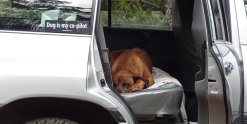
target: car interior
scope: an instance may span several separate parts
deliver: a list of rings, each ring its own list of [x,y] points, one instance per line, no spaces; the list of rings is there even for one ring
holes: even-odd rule
[[[105,44],[109,51],[134,48],[136,47],[144,49],[148,53],[152,60],[153,66],[165,71],[178,80],[183,86],[169,84],[153,90],[146,90],[134,93],[121,94],[133,110],[140,122],[151,120],[156,120],[155,122],[159,122],[158,120],[164,120],[170,123],[169,119],[177,118],[181,113],[181,108],[184,94],[185,103],[184,104],[187,116],[187,121],[192,122],[197,122],[198,120],[198,107],[200,108],[200,102],[199,104],[196,95],[195,82],[205,78],[205,44],[207,39],[206,32],[206,24],[201,0],[172,0],[172,29],[164,30],[141,29],[131,28],[127,28],[104,26],[102,35],[105,37]],[[151,105],[156,107],[152,107],[146,111],[144,110]],[[199,109],[199,113],[203,110]],[[174,108],[171,111],[170,108]]]

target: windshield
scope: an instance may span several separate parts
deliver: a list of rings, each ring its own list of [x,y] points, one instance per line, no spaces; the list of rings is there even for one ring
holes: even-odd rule
[[[92,6],[92,0],[0,0],[0,30],[10,30],[33,31],[50,32],[59,33],[77,33],[88,34],[90,29],[90,25]]]

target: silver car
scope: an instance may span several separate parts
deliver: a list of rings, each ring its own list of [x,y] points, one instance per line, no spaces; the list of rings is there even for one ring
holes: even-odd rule
[[[124,13],[117,9],[127,9],[123,7],[113,7],[120,5],[123,1],[118,0],[0,0],[0,124],[71,124],[98,123],[111,124],[115,123],[122,124],[182,124],[186,123],[213,124],[247,123],[247,88],[245,84],[247,77],[247,55],[247,20],[246,16],[247,0],[169,0],[171,7],[165,13],[170,13],[170,20],[165,17],[170,23],[168,28],[159,25],[154,28],[146,29],[150,24],[140,27],[133,23],[124,26],[115,20],[124,21],[123,18],[136,19],[134,12]],[[155,81],[155,86],[136,92],[128,93],[117,93],[114,89],[109,65],[108,52],[121,49],[126,49],[135,47],[143,48],[150,55],[153,63],[153,74]],[[152,15],[160,10],[155,9],[151,13],[149,9],[132,6],[136,1],[124,1],[137,11],[144,11],[148,14]],[[158,16],[150,16],[149,18],[143,17],[143,21],[150,19],[155,23]],[[144,4],[150,4],[145,0],[136,0]],[[113,18],[114,12],[117,17]],[[126,14],[126,17],[121,14]]]

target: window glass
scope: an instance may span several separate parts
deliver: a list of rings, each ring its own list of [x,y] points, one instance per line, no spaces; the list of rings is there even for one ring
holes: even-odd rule
[[[89,26],[91,15],[92,5],[92,1],[88,0],[83,0],[85,1],[79,0],[0,0],[0,30],[9,30],[32,31],[36,31],[62,33],[82,33],[89,34]]]
[[[103,0],[101,4],[101,17],[102,25],[104,26],[108,26],[108,0]]]
[[[227,33],[226,29],[227,31],[226,24],[224,15],[224,11],[223,6],[220,0],[211,0],[212,7],[213,11],[212,13],[213,13],[215,28],[216,32],[216,36],[217,40],[220,40],[227,41]]]
[[[135,28],[160,29],[171,28],[171,1],[173,0],[111,0],[111,18],[110,22],[112,27],[122,27]],[[109,22],[108,18],[103,16],[107,16],[107,12],[105,10],[102,15],[103,24],[107,25],[107,21]]]

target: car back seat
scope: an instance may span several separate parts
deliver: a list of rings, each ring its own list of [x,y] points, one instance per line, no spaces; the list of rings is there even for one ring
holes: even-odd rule
[[[182,86],[177,79],[176,79],[172,77],[167,73],[157,68],[153,67],[153,75],[155,82],[155,84],[148,88],[137,92],[127,93],[123,93],[121,94],[123,97],[131,107],[138,120],[153,120],[157,117],[173,116],[179,113],[183,97],[183,90]]]

